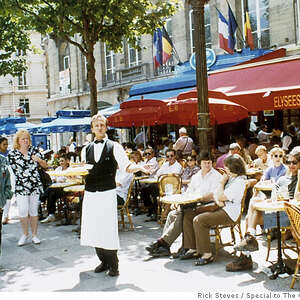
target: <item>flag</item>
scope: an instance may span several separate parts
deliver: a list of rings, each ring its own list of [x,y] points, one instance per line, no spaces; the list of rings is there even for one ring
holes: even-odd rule
[[[244,29],[245,39],[250,49],[253,50],[254,48],[254,42],[252,32],[250,21],[249,14],[247,10],[246,13],[246,20],[244,25]]]
[[[154,33],[154,41],[153,39],[155,50],[154,63],[155,69],[161,65],[164,65],[169,60],[172,55],[173,49],[173,45],[172,41],[164,27],[162,29],[158,28]]]
[[[154,39],[153,41],[155,49],[154,61],[154,65],[155,69],[159,67],[159,66],[163,64],[162,55],[162,32],[160,28],[158,28],[154,33]]]
[[[219,46],[226,51],[231,54],[233,54],[233,49],[229,48],[228,42],[229,36],[228,23],[227,21],[220,11],[218,11],[218,19],[219,41]]]
[[[162,60],[164,65],[168,60],[169,60],[172,55],[173,49],[173,44],[171,39],[168,33],[164,27],[162,29]]]
[[[228,47],[234,51],[236,41],[235,36],[235,32],[237,28],[237,23],[232,11],[228,3],[227,2],[228,6]]]

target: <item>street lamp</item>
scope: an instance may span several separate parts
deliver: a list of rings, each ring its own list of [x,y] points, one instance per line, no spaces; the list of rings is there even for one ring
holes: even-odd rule
[[[204,12],[204,5],[210,1],[208,0],[189,0],[189,2],[192,6],[193,11],[194,27],[194,36],[193,34],[195,48],[196,70],[196,85],[198,94],[197,98],[198,102],[198,130],[199,144],[200,150],[206,150],[210,151],[211,141],[211,131],[209,114],[208,97],[207,69],[206,58],[205,35]]]

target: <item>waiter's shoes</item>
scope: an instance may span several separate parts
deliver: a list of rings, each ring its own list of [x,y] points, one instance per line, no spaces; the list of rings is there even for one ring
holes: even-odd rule
[[[54,222],[55,220],[55,216],[53,214],[49,214],[49,216],[45,219],[41,221],[41,223],[45,223]]]
[[[108,265],[103,263],[102,263],[96,267],[94,271],[96,273],[100,273],[105,271],[109,269]]]
[[[240,244],[234,247],[235,251],[248,251],[253,252],[259,250],[258,243],[255,237],[249,233],[246,233],[244,237],[240,243]]]
[[[226,271],[229,272],[234,272],[248,270],[252,270],[253,268],[253,264],[251,256],[248,257],[242,254],[238,257],[232,262],[226,265]]]
[[[107,273],[107,275],[111,276],[112,277],[118,276],[119,274],[119,270],[114,268],[110,268]]]

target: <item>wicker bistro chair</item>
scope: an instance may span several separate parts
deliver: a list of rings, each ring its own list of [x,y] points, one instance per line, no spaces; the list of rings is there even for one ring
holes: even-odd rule
[[[129,205],[132,194],[135,179],[133,178],[129,186],[128,191],[127,197],[123,205],[118,205],[118,211],[120,212],[121,222],[124,231],[125,227],[125,213],[127,216],[128,222],[130,226],[130,230],[134,230],[134,226],[133,224],[131,215],[129,211]]]
[[[172,189],[171,193],[174,194],[179,194],[181,193],[182,181],[180,175],[176,174],[163,174],[165,175],[160,175],[158,179],[159,195],[157,213],[158,219],[160,224],[162,225],[165,221],[170,210],[170,204],[162,204],[160,200],[160,198],[166,195],[168,191],[167,191],[171,184]]]
[[[241,220],[245,206],[245,200],[247,192],[248,186],[248,182],[247,182],[241,203],[241,208],[239,216],[235,223],[231,225],[219,225],[211,228],[213,232],[209,233],[211,237],[215,237],[215,246],[216,256],[218,255],[219,249],[223,248],[227,246],[233,246],[236,244],[235,231],[237,231],[241,240],[243,236],[242,234],[241,225]],[[231,241],[224,243],[221,238],[221,234],[222,230],[227,228],[231,229],[230,230],[231,236]]]
[[[290,221],[291,231],[296,241],[298,249],[299,251],[300,243],[300,208],[297,206],[287,202],[285,202],[284,205],[285,212],[286,212]],[[298,250],[298,257],[295,269],[291,283],[290,288],[294,288],[295,281],[296,279],[300,279],[299,269],[300,263],[300,253]]]

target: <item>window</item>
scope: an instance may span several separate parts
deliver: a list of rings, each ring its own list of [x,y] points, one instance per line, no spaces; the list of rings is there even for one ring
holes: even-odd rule
[[[69,60],[70,59],[69,56],[64,56],[63,59],[63,70],[65,70],[69,68],[70,67]]]
[[[114,81],[115,77],[116,58],[114,51],[108,49],[106,45],[107,44],[104,44],[105,60],[105,70],[106,82],[110,82]]]
[[[206,48],[210,48],[212,47],[211,34],[210,15],[210,8],[208,4],[204,6],[204,16],[205,32]],[[190,33],[191,47],[191,51],[192,53],[195,52],[195,48],[193,38],[194,27],[193,14],[193,10],[190,10],[189,15]]]
[[[243,9],[244,13],[244,23],[245,21],[245,14],[248,9],[250,21],[254,42],[255,48],[268,48],[270,47],[269,12],[269,0],[242,0]]]
[[[129,67],[137,66],[137,65],[141,64],[142,60],[142,55],[141,50],[140,50],[133,48],[129,43],[128,45],[128,55]],[[137,45],[141,46],[140,45],[141,43],[140,37],[137,41]]]
[[[17,49],[19,50],[16,51],[16,55],[17,57],[20,56],[25,56],[26,55],[26,51],[22,50]]]
[[[20,90],[27,89],[27,83],[26,76],[26,72],[22,72],[22,74],[18,76],[18,89]]]
[[[29,99],[27,98],[25,99],[19,99],[19,107],[23,107],[24,111],[25,116],[26,115],[29,115],[30,114],[29,105]]]

